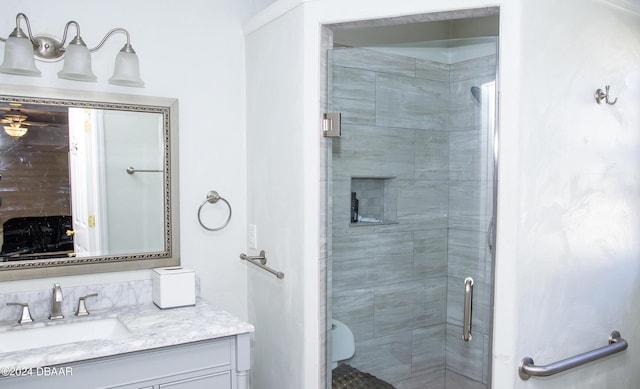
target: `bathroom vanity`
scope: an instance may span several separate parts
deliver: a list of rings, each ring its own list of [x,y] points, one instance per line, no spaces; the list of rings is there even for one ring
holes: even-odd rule
[[[18,115],[42,126],[17,140],[6,134],[0,137],[3,160],[1,197],[3,217],[0,224],[0,282],[37,278],[150,269],[180,265],[178,147],[178,100],[171,98],[0,85],[0,114]],[[70,287],[55,283],[52,289],[0,294],[0,388],[185,388],[246,389],[250,358],[250,336],[253,326],[200,299],[192,306],[162,310],[152,303],[152,284],[150,279]],[[167,292],[170,297],[185,288],[173,285]],[[56,167],[56,180],[49,173],[52,166]],[[45,155],[57,155],[51,160],[41,158]]]
[[[30,331],[37,343],[42,331],[56,331],[55,326],[63,330],[52,335],[61,338],[50,340],[44,336],[43,344],[49,342],[60,343],[35,348],[27,344],[7,352],[6,346],[0,346],[0,387],[24,388],[60,387],[69,388],[184,388],[245,389],[247,385],[247,376],[250,365],[250,334],[253,330],[253,326],[199,299],[195,306],[161,310],[152,304],[109,309],[82,317],[71,315],[59,321],[37,320],[32,323],[0,326],[0,335],[19,335],[18,332]],[[93,339],[64,343],[64,336],[76,336],[87,328],[92,331],[91,322],[101,325],[105,323],[121,323],[126,330],[111,336],[109,328],[99,329],[97,333],[87,335]],[[77,328],[73,335],[67,335],[63,328]]]

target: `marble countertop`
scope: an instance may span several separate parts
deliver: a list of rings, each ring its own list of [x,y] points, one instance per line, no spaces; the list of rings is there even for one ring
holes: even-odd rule
[[[129,330],[131,334],[111,339],[99,339],[6,353],[0,353],[0,369],[12,369],[31,368],[58,365],[78,361],[198,341],[236,335],[255,331],[254,327],[229,313],[203,300],[198,300],[196,306],[175,308],[162,310],[152,304],[141,305],[92,311],[89,316],[81,317],[70,315],[59,321],[41,320],[22,325],[15,323],[0,325],[0,332],[27,330],[31,328],[109,318],[118,318]]]

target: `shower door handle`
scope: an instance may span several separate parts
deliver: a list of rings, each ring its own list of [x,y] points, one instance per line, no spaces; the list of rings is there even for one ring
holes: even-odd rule
[[[467,277],[464,282],[465,288],[464,294],[463,321],[463,334],[462,338],[466,343],[472,339],[471,331],[472,315],[472,307],[473,287],[474,281],[471,277]]]

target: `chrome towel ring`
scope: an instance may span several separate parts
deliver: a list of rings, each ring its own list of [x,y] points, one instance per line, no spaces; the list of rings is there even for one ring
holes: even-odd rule
[[[232,214],[232,210],[231,206],[227,200],[222,197],[215,191],[210,191],[207,193],[207,197],[205,201],[203,201],[198,210],[198,220],[201,226],[205,229],[211,231],[217,231],[222,229],[227,226],[231,218]],[[207,202],[213,204],[214,204],[220,200],[221,200],[226,204],[229,209],[229,213],[227,219],[223,225],[219,227],[215,228],[211,228],[206,226],[202,221],[201,217],[201,213],[202,209]]]

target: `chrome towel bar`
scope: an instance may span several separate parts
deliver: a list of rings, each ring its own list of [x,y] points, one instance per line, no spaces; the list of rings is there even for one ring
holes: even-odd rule
[[[523,358],[519,367],[519,375],[522,380],[526,380],[533,376],[537,376],[544,377],[553,375],[585,364],[628,349],[628,343],[625,339],[621,338],[621,334],[617,331],[613,331],[609,338],[609,345],[555,362],[544,366],[535,366],[532,357],[527,357]]]
[[[265,266],[267,262],[265,250],[261,250],[258,256],[248,256],[244,253],[240,254],[240,259],[245,260],[259,267],[260,268],[269,272],[276,276],[279,280],[284,278],[284,273],[275,270]]]

